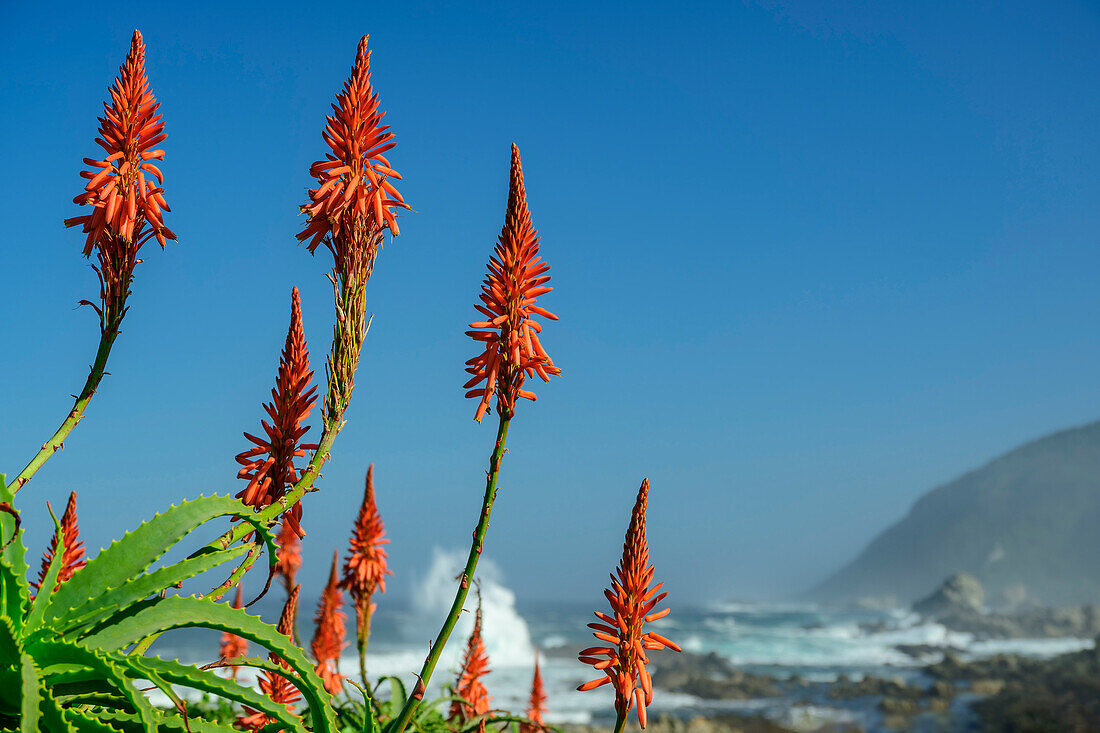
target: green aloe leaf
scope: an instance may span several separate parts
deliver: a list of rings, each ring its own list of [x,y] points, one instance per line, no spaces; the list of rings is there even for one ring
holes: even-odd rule
[[[371,700],[368,697],[364,702],[364,718],[363,722],[362,733],[380,733],[381,729]]]
[[[7,561],[0,557],[0,616],[8,621],[13,629],[21,630],[23,625],[26,604],[28,595],[25,589],[26,579],[18,574]]]
[[[66,549],[65,541],[61,523],[50,509],[50,515],[55,524],[55,536],[56,546],[45,576],[31,605],[30,612],[26,618],[25,627],[34,630],[40,626],[46,609],[57,585],[60,572],[64,564],[64,557]]]
[[[407,692],[406,687],[401,679],[395,676],[386,676],[381,679],[389,681],[390,693],[390,704],[392,710],[401,710],[405,705],[407,698]]]
[[[4,546],[0,554],[0,615],[6,616],[11,623],[13,631],[19,633],[22,629],[26,606],[29,600],[28,569],[26,562],[26,549],[23,543],[23,530],[17,527],[16,518],[5,512],[0,512],[0,545]],[[4,484],[4,475],[0,473],[0,501],[12,505],[14,496]]]
[[[27,650],[41,666],[56,664],[80,664],[99,673],[102,678],[112,683],[116,690],[123,695],[142,721],[148,731],[156,731],[154,709],[146,697],[133,684],[119,664],[100,651],[77,644],[38,638],[29,644]]]
[[[40,717],[41,707],[44,703],[41,693],[44,692],[41,680],[38,675],[34,662],[27,654],[22,654],[20,659],[21,675],[21,687],[20,718],[21,730],[37,731]]]
[[[290,713],[285,705],[277,704],[266,696],[208,671],[201,670],[197,667],[155,657],[131,658],[127,659],[133,668],[148,675],[155,675],[167,682],[210,693],[226,699],[246,705],[280,721],[288,728],[297,732],[306,733],[299,717]],[[302,684],[284,669],[282,674],[295,683]]]
[[[112,726],[107,722],[91,715],[79,713],[66,708],[63,712],[65,719],[76,733],[122,733],[122,729]]]
[[[19,711],[21,702],[20,692],[24,681],[20,674],[22,650],[6,618],[0,617],[0,712],[6,715],[14,715]]]
[[[335,733],[336,727],[328,696],[305,654],[274,628],[240,609],[191,597],[177,597],[159,599],[155,604],[99,630],[85,638],[84,642],[91,648],[110,650],[120,650],[152,634],[185,627],[202,627],[229,632],[265,647],[286,661],[304,683],[301,688],[315,714],[315,730]]]
[[[238,557],[249,550],[250,545],[245,544],[196,556],[139,576],[90,600],[79,608],[53,621],[51,625],[62,633],[69,634],[81,631],[104,620],[117,611],[128,608],[137,602]]]
[[[2,557],[18,572],[25,578],[27,568],[25,556],[26,550],[23,540],[23,528],[17,528],[17,522],[15,517],[6,513],[0,513],[0,544],[3,548]],[[5,484],[5,475],[0,473],[0,502],[4,502],[14,508],[14,495]]]
[[[190,731],[190,733],[240,733],[240,731],[234,728],[229,724],[221,724],[200,718],[191,717],[186,720],[180,715],[174,714],[158,713],[158,723],[163,730],[170,731]],[[128,724],[133,727],[140,722],[136,716],[115,712],[95,711],[94,715],[101,720]]]
[[[76,733],[65,716],[59,703],[53,698],[48,689],[41,689],[41,709],[40,728],[21,728],[21,731],[30,732],[39,730],[43,733]]]
[[[54,596],[45,615],[45,621],[49,623],[63,616],[73,609],[83,606],[107,590],[119,587],[140,575],[167,550],[196,528],[209,520],[223,516],[237,517],[250,523],[262,538],[268,550],[269,564],[272,568],[277,560],[274,536],[264,523],[257,519],[254,511],[239,501],[228,497],[211,496],[194,499],[172,507],[117,540],[91,560],[86,567],[63,585]],[[208,549],[195,555],[200,556],[216,550]]]

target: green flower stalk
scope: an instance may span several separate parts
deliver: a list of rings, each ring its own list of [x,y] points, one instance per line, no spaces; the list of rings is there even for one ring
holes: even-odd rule
[[[164,150],[152,149],[165,139],[164,124],[157,112],[159,105],[150,89],[145,71],[145,49],[140,31],[134,30],[129,54],[109,91],[110,101],[105,103],[96,142],[107,152],[102,159],[84,157],[84,163],[91,168],[79,175],[88,180],[84,192],[73,199],[75,204],[92,207],[92,213],[65,220],[66,227],[81,226],[86,236],[83,253],[86,258],[96,253],[98,262],[93,266],[100,280],[100,302],[80,301],[94,308],[100,317],[101,338],[89,375],[71,410],[61,425],[7,488],[14,494],[18,492],[62,445],[69,434],[79,422],[104,375],[107,361],[127,308],[127,300],[140,249],[150,239],[156,239],[163,249],[168,239],[175,240],[177,235],[163,225],[163,212],[170,210],[163,196],[163,174],[152,161],[164,159]]]
[[[385,113],[379,109],[379,100],[371,85],[368,36],[362,36],[351,74],[340,94],[322,136],[333,152],[311,166],[310,173],[317,179],[317,187],[308,191],[309,200],[300,210],[308,216],[308,224],[297,236],[300,241],[309,240],[308,248],[311,253],[323,242],[333,255],[334,266],[329,278],[333,287],[337,314],[332,348],[327,365],[329,377],[324,413],[326,427],[338,426],[350,401],[361,348],[369,324],[365,316],[365,290],[386,230],[393,236],[399,235],[394,210],[408,207],[391,181],[400,177],[383,154],[394,146],[393,135],[381,121]]]
[[[532,223],[526,197],[522,166],[518,147],[513,144],[509,193],[504,226],[490,262],[476,309],[488,320],[472,323],[467,334],[484,346],[483,351],[467,362],[467,372],[474,376],[466,383],[466,397],[480,400],[474,418],[479,421],[490,409],[491,400],[495,393],[499,423],[493,451],[490,457],[482,506],[465,567],[450,611],[422,667],[416,687],[387,733],[401,733],[410,722],[462,610],[480,557],[497,490],[497,484],[508,432],[518,398],[535,399],[535,394],[522,388],[526,377],[537,375],[545,381],[560,373],[538,339],[541,325],[533,320],[534,314],[555,320],[556,316],[535,304],[537,297],[551,290],[547,285],[549,266],[538,257],[539,237]]]

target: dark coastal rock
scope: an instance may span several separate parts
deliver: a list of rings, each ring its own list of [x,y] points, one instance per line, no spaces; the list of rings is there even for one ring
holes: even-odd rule
[[[654,680],[664,676],[692,673],[715,678],[727,676],[735,672],[735,667],[725,658],[715,652],[700,654],[685,651],[677,654],[663,654],[654,660]]]
[[[963,572],[957,572],[948,578],[940,587],[927,597],[914,603],[912,609],[923,616],[936,618],[944,616],[974,614],[980,614],[983,608],[984,592],[980,581],[973,575]]]
[[[771,677],[739,671],[725,659],[713,652],[703,655],[686,652],[676,655],[664,655],[659,664],[654,663],[653,682],[655,687],[665,690],[689,694],[703,699],[716,700],[738,700],[777,696],[782,691]]]
[[[957,653],[962,650],[950,647],[946,648],[941,645],[923,644],[898,644],[894,648],[914,659],[925,661],[929,661],[940,658],[944,653],[951,652]]]
[[[884,679],[870,676],[857,681],[852,681],[842,675],[828,690],[828,696],[835,700],[846,700],[871,696],[880,698],[876,707],[891,721],[903,721],[914,716],[928,712],[942,712],[947,710],[956,693],[955,685],[942,680],[936,680],[928,687],[910,684],[900,678]]]
[[[697,717],[687,720],[682,720],[666,715],[662,715],[650,720],[645,733],[794,733],[790,729],[782,726],[761,716],[725,714],[704,717]],[[562,733],[610,733],[611,727],[566,724],[561,726]],[[632,714],[625,730],[636,733],[640,730]]]
[[[1100,652],[1095,648],[1046,660],[1021,660],[1013,671],[1000,679],[984,681],[987,686],[991,682],[999,683],[993,694],[976,703],[973,708],[980,715],[984,731],[1026,730],[1045,731],[1100,731]],[[976,690],[979,680],[974,680],[973,686]]]
[[[829,689],[828,695],[831,699],[844,700],[867,696],[878,696],[898,699],[917,700],[923,696],[924,690],[917,686],[908,684],[899,677],[888,679],[868,676],[854,682],[842,674]]]

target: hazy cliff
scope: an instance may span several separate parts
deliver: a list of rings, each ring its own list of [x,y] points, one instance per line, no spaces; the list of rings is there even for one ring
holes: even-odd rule
[[[1015,449],[984,466],[922,496],[905,517],[878,535],[859,556],[809,593],[814,599],[833,600],[891,596],[907,602],[926,595],[957,570],[977,575],[987,592],[986,601],[994,603],[1007,590],[1019,598],[1021,585],[1028,598],[1054,604],[1100,602],[1100,422],[1049,435]]]

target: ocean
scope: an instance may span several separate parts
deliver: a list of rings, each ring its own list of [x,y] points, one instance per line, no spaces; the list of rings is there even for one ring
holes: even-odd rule
[[[691,653],[716,653],[742,669],[784,679],[795,676],[822,686],[792,696],[749,700],[713,701],[657,690],[649,716],[667,713],[683,718],[718,712],[758,713],[788,726],[810,729],[828,721],[856,723],[872,732],[881,722],[873,700],[831,701],[824,685],[843,675],[857,679],[866,675],[920,681],[922,668],[950,649],[967,659],[1009,652],[1042,658],[1092,647],[1092,641],[1072,638],[980,641],[965,633],[953,632],[903,609],[837,609],[805,603],[718,602],[695,608],[672,604],[672,613],[652,626]],[[581,694],[576,686],[599,675],[576,659],[577,650],[595,643],[586,627],[597,607],[568,603],[522,604],[487,563],[480,583],[483,612],[483,632],[492,671],[485,680],[496,708],[523,712],[529,694],[535,654],[538,649],[548,700],[547,723],[613,723],[612,694],[608,686]],[[367,656],[368,676],[399,675],[410,688],[451,600],[459,555],[437,552],[431,571],[423,581],[410,608],[380,597]],[[184,632],[165,636],[152,651],[198,664],[217,657],[217,634]],[[451,682],[473,622],[473,613],[464,613],[445,651],[426,699],[439,692],[441,683]],[[358,675],[352,622],[349,618],[349,645],[341,666],[347,675]],[[312,603],[303,604],[298,622],[304,633],[311,633]],[[274,617],[282,589],[272,588],[264,617]],[[652,653],[652,668],[657,669],[674,651]],[[476,601],[472,592],[466,608],[473,608]]]

